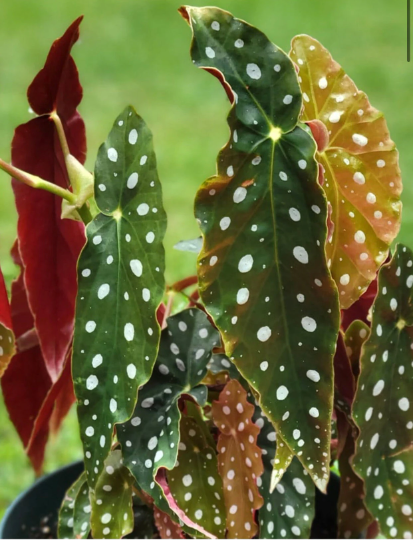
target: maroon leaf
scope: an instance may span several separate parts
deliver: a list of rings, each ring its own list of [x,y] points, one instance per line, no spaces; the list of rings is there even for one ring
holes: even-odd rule
[[[14,355],[1,381],[5,403],[12,421],[26,449],[28,447],[36,419],[45,398],[52,384],[50,377],[46,369],[40,346],[36,345]],[[33,319],[28,305],[24,282],[23,268],[20,276],[12,285],[11,305],[12,309],[12,319],[13,327],[17,340],[33,329]],[[36,445],[32,447],[29,457],[36,472],[40,473],[43,461],[45,447],[49,431],[42,430],[38,435]],[[12,252],[16,263],[19,264],[19,254],[15,244]]]
[[[347,400],[350,405],[353,401],[355,390],[355,382],[349,358],[345,346],[343,333],[339,332],[336,350],[334,361],[334,380],[335,386],[341,396]]]
[[[24,273],[23,268],[20,276],[12,285],[12,295],[11,299],[13,328],[20,348],[13,357],[8,368],[1,381],[4,398],[10,417],[22,441],[23,445],[36,473],[40,474],[42,468],[46,443],[48,439],[50,426],[54,432],[59,428],[62,420],[66,415],[74,400],[70,366],[70,352],[67,356],[66,366],[57,381],[53,384],[47,371],[41,350],[36,339],[36,334],[33,328],[34,321],[28,304],[26,291],[24,285]],[[21,266],[21,262],[16,242],[12,252],[14,261]]]
[[[6,288],[1,270],[0,271],[0,377],[2,376],[8,365],[14,353],[14,338],[12,329],[12,325],[10,307]]]
[[[56,381],[62,369],[72,336],[75,301],[77,288],[76,275],[76,262],[85,241],[83,225],[71,220],[61,220],[61,200],[47,192],[35,190],[13,179],[13,186],[18,214],[18,234],[21,257],[25,268],[25,281],[30,309],[33,314],[40,345],[51,380]],[[70,55],[71,46],[78,38],[80,18],[67,31],[64,36],[53,44],[45,65],[29,87],[28,96],[31,107],[36,113],[45,115],[55,110],[61,119],[71,153],[83,164],[85,157],[86,143],[84,122],[75,110],[83,94],[74,62]],[[17,128],[12,144],[12,163],[17,167],[66,189],[69,183],[63,155],[53,121],[47,116],[40,116]]]

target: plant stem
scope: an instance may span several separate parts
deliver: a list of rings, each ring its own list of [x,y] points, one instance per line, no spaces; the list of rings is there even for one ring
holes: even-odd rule
[[[56,111],[53,111],[50,115],[50,117],[53,121],[55,125],[58,136],[62,151],[64,155],[65,159],[70,155],[70,151],[65,134],[63,125]]]
[[[45,180],[37,176],[27,173],[0,159],[0,169],[16,179],[27,185],[36,189],[42,189],[58,196],[66,200],[71,204],[76,204],[76,197],[72,192]]]

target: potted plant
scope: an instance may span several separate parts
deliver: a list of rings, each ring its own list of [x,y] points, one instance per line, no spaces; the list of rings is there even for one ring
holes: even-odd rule
[[[315,537],[373,538],[380,532],[389,537],[413,537],[413,475],[412,329],[413,252],[399,244],[390,256],[389,247],[399,231],[401,182],[397,152],[384,119],[320,43],[306,35],[294,37],[289,55],[277,47],[260,31],[219,8],[185,7],[179,10],[192,29],[191,61],[219,79],[230,100],[230,139],[218,155],[216,175],[204,181],[196,196],[195,213],[203,237],[179,243],[178,249],[198,252],[197,274],[165,286],[163,241],[166,221],[151,132],[132,106],[122,111],[99,150],[93,175],[85,169],[85,126],[77,110],[83,92],[70,51],[79,34],[80,18],[52,46],[45,65],[28,89],[28,100],[37,117],[16,129],[12,145],[12,164],[0,160],[0,168],[12,177],[19,222],[13,257],[22,270],[8,297],[2,284],[0,310],[2,384],[6,405],[35,470],[40,473],[49,430],[56,430],[75,399],[85,462],[59,475],[52,508],[57,508],[65,491],[56,531],[61,538],[178,537],[235,538],[302,538]],[[334,503],[329,515],[323,501],[315,519],[315,501],[328,491]],[[41,501],[47,485],[37,483],[34,500]],[[330,482],[331,467],[339,471],[339,489]],[[27,535],[28,523],[21,523],[27,530],[13,530],[14,537]],[[44,516],[36,505],[38,523]]]

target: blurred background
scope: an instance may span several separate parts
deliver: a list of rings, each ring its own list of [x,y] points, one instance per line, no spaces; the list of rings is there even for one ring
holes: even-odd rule
[[[193,201],[196,190],[203,180],[215,172],[216,155],[227,139],[226,115],[229,107],[225,94],[216,80],[208,74],[194,68],[189,57],[190,29],[177,13],[179,3],[173,0],[17,0],[2,0],[0,23],[0,157],[10,160],[10,144],[15,126],[30,119],[25,90],[43,64],[52,41],[61,36],[72,21],[81,14],[86,15],[81,27],[81,39],[73,51],[84,89],[84,97],[80,110],[86,123],[88,139],[88,167],[92,170],[98,147],[104,140],[116,116],[129,103],[134,105],[153,131],[168,218],[168,231],[166,239],[167,279],[169,283],[195,272],[195,256],[172,250],[176,241],[197,237],[198,231],[193,215]],[[412,107],[413,103],[413,66],[406,61],[406,3],[378,0],[216,0],[216,6],[229,10],[264,31],[278,45],[288,52],[291,38],[298,33],[308,33],[322,42],[356,82],[369,96],[372,104],[385,113],[392,137],[398,146],[404,182],[404,209],[402,230],[399,239],[413,247],[413,188],[410,176],[413,165]],[[27,462],[20,442],[9,420],[0,396],[0,518],[9,503],[34,480],[34,476]],[[16,233],[16,217],[9,178],[0,171],[0,261],[8,286],[17,273],[8,254]],[[80,442],[73,409],[58,438],[50,443],[47,452],[46,471],[81,457]],[[202,1],[193,0],[194,5],[203,5]]]

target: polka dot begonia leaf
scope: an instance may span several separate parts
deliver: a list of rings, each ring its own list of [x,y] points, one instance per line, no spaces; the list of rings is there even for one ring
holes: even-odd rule
[[[263,414],[259,415],[256,411],[254,416],[256,425],[259,426],[258,445],[261,449],[264,468],[263,474],[258,480],[259,490],[265,502],[259,512],[258,517],[260,529],[259,538],[309,538],[315,509],[315,489],[311,478],[295,456],[288,469],[271,494],[270,489],[271,479],[275,454],[274,442],[277,438],[273,427]]]
[[[7,292],[1,270],[0,271],[0,377],[2,376],[15,352],[14,339],[14,335],[12,329],[12,325],[9,301],[8,299]]]
[[[58,538],[66,538],[70,539],[83,538],[87,538],[90,531],[90,515],[91,509],[89,501],[87,479],[84,471],[67,491],[63,501],[59,512],[58,525]]]
[[[159,533],[160,538],[165,539],[176,539],[185,538],[182,529],[179,524],[175,523],[167,513],[162,512],[159,508],[155,507],[154,510],[154,515],[155,523]]]
[[[121,443],[125,463],[131,471],[140,487],[154,499],[156,505],[164,512],[164,500],[162,488],[154,481],[159,468],[173,469],[176,463],[180,438],[179,425],[181,415],[178,405],[178,400],[183,394],[187,394],[200,384],[207,372],[207,365],[211,357],[212,349],[219,344],[219,334],[212,326],[204,312],[192,307],[168,318],[166,327],[162,332],[160,347],[158,356],[151,379],[140,391],[137,405],[131,419],[126,423],[117,427],[118,439]]]
[[[132,508],[132,498],[134,479],[127,467],[123,465],[122,454],[120,450],[114,450],[109,455],[105,462],[103,471],[96,485],[95,491],[91,494],[92,506],[91,525],[93,538],[121,538],[133,531],[134,527],[134,516]]]
[[[226,516],[222,480],[218,471],[216,451],[210,444],[196,420],[190,417],[182,417],[180,425],[180,438],[178,458],[174,469],[167,474],[168,482],[171,493],[179,507],[183,510],[188,518],[200,526],[212,535],[211,537],[224,538],[225,532]]]
[[[413,251],[402,245],[398,245],[391,262],[383,266],[379,273],[377,298],[373,307],[371,333],[363,347],[361,358],[361,371],[353,411],[355,420],[360,430],[354,462],[355,470],[365,483],[367,508],[379,522],[381,531],[387,538],[411,538],[413,529],[413,450],[413,407],[411,402],[413,390]]]
[[[332,240],[327,245],[327,254],[332,273],[339,289],[341,305],[346,308],[355,302],[366,290],[371,281],[375,279],[377,270],[387,257],[389,245],[399,232],[401,214],[401,180],[398,162],[398,153],[390,137],[384,115],[371,106],[366,95],[360,91],[326,49],[316,40],[304,34],[293,38],[290,56],[299,68],[299,78],[304,100],[304,111],[301,119],[306,121],[319,120],[324,123],[330,139],[324,149],[316,157],[324,169],[324,188],[332,209],[332,220],[335,225]]]
[[[355,379],[358,378],[360,371],[360,359],[362,346],[370,334],[370,329],[362,320],[354,320],[345,332],[344,338],[346,349]]]
[[[106,142],[100,147],[95,169],[95,191],[97,205],[101,211],[87,227],[87,243],[81,254],[78,266],[79,287],[77,300],[73,355],[73,377],[78,406],[78,413],[89,485],[95,485],[111,447],[114,425],[130,418],[135,405],[138,388],[149,379],[157,355],[160,333],[156,312],[164,292],[164,249],[162,243],[166,226],[166,217],[163,209],[161,187],[157,174],[151,132],[131,106],[117,118]]]
[[[309,129],[299,124],[302,96],[293,64],[287,55],[273,44],[260,31],[220,9],[185,7],[180,11],[190,24],[193,34],[191,53],[195,65],[207,70],[220,80],[233,104],[228,120],[231,132],[231,139],[219,154],[217,175],[207,180],[196,195],[195,212],[205,240],[198,261],[198,273],[201,296],[223,337],[226,353],[258,394],[261,406],[291,450],[302,462],[322,491],[328,480],[333,384],[333,358],[339,323],[338,297],[335,285],[328,270],[324,247],[327,233],[327,205],[323,191],[317,181],[318,167],[314,157],[316,148]],[[293,434],[299,426],[302,437],[295,439]],[[324,434],[318,445],[313,442],[320,433]]]
[[[257,532],[258,528],[255,519],[255,511],[262,506],[263,501],[257,486],[257,481],[263,473],[263,468],[261,452],[257,445],[257,438],[259,429],[252,421],[254,406],[247,401],[247,393],[238,381],[231,379],[220,393],[219,401],[214,401],[212,405],[212,417],[220,432],[217,445],[218,453],[218,468],[223,482],[226,511],[226,525],[228,532],[228,538],[253,538]]]

